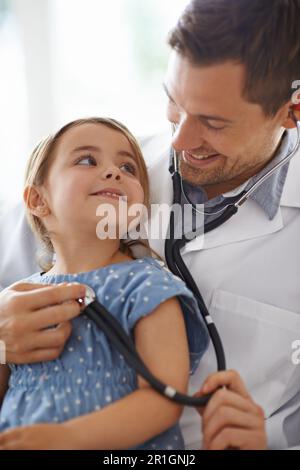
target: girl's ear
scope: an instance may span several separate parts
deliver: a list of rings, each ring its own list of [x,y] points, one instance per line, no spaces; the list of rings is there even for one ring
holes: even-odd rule
[[[31,213],[36,216],[41,218],[45,217],[50,214],[50,210],[45,199],[42,194],[41,190],[37,187],[33,186],[27,186],[24,191],[23,198],[27,208]]]

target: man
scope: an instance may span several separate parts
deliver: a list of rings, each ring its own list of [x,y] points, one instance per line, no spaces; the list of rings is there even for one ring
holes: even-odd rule
[[[300,75],[300,1],[222,0],[193,0],[170,35],[169,43],[173,49],[164,86],[169,99],[168,118],[178,126],[173,138],[173,146],[181,155],[180,170],[184,180],[183,204],[188,199],[199,204],[204,203],[205,221],[213,220],[227,205],[236,202],[243,190],[248,189],[270,168],[285,157],[295,147],[296,139],[294,116],[300,120],[300,112],[291,100],[295,84]],[[242,375],[252,396],[264,409],[270,449],[300,445],[300,368],[294,365],[291,359],[293,342],[300,336],[300,291],[298,281],[300,273],[300,253],[297,240],[300,227],[299,155],[289,165],[285,165],[261,186],[233,218],[217,229],[205,235],[204,240],[200,237],[186,245],[182,256],[199,287],[222,338],[229,368],[235,369]],[[231,405],[235,398],[222,390],[211,401],[204,414],[204,443],[216,449],[222,442],[235,447],[244,432],[238,429],[241,422],[246,421],[246,404],[241,402],[240,412],[233,415]],[[172,186],[168,168],[168,157],[157,161],[151,173],[153,202],[172,203]],[[193,382],[194,390],[214,367],[213,353],[205,355]],[[163,243],[152,241],[153,247],[163,253]],[[249,429],[255,418],[255,413],[249,416]],[[222,422],[226,421],[226,435],[222,434]],[[198,435],[196,426],[192,435]]]
[[[211,449],[238,448],[285,448],[300,445],[300,370],[292,362],[292,343],[299,335],[300,327],[299,304],[300,254],[297,241],[300,228],[300,197],[298,178],[300,166],[296,157],[290,165],[286,165],[258,189],[235,217],[206,236],[190,242],[182,252],[183,258],[199,287],[223,341],[228,367],[236,369],[245,380],[249,393],[237,374],[231,371],[209,376],[201,393],[213,392],[225,384],[227,389],[217,390],[203,413],[203,447]],[[182,153],[180,164],[185,194],[196,203],[205,203],[205,220],[210,220],[227,205],[236,201],[238,195],[253,184],[266,169],[282,159],[295,146],[294,115],[299,119],[299,113],[291,101],[292,83],[300,77],[300,1],[242,0],[193,0],[169,38],[173,49],[165,82],[165,89],[169,97],[168,118],[178,126],[172,140],[174,148]],[[0,338],[8,343],[8,360],[19,362],[56,357],[70,332],[69,318],[76,315],[75,307],[70,317],[57,310],[63,333],[50,343],[45,342],[42,332],[33,332],[30,319],[34,309],[41,309],[52,297],[52,302],[79,296],[71,286],[51,287],[31,291],[27,284],[4,292],[0,298]],[[172,203],[172,185],[168,169],[168,155],[163,155],[150,170],[154,203]],[[182,421],[187,448],[199,448],[202,440],[197,413],[188,409]],[[211,348],[204,357],[191,384],[191,391],[197,391],[200,385],[215,368],[214,355]],[[152,240],[152,246],[163,254],[164,240]],[[264,413],[266,418],[267,438],[265,434]]]

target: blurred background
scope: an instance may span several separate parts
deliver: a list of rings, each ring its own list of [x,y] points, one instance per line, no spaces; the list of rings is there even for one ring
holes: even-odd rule
[[[122,121],[138,136],[144,136],[163,131],[168,125],[165,116],[166,99],[162,87],[169,52],[166,42],[167,35],[189,0],[0,0],[0,212],[7,209],[21,198],[25,165],[32,148],[40,139],[71,120],[94,115],[114,117]]]

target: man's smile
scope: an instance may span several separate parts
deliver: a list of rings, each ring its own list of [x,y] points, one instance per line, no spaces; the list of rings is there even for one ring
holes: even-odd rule
[[[207,155],[194,155],[186,151],[184,152],[183,153],[183,158],[184,162],[194,167],[198,167],[201,168],[207,166],[208,166],[213,163],[220,159],[221,155],[216,153],[215,154]]]

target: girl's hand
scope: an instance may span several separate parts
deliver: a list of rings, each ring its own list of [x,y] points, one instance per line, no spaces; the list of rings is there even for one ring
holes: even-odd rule
[[[14,428],[0,434],[0,450],[73,450],[80,449],[80,443],[78,440],[78,436],[73,432],[71,427],[67,427],[63,424],[38,424],[34,425]]]
[[[239,375],[236,371],[231,370],[210,375],[206,380],[202,388],[195,396],[200,396],[208,393],[215,392],[208,404],[205,408],[199,408],[198,412],[202,415],[203,449],[208,450],[223,450],[228,449],[253,450],[267,450],[267,439],[265,427],[265,419],[263,409],[254,402],[248,392],[244,383]]]

